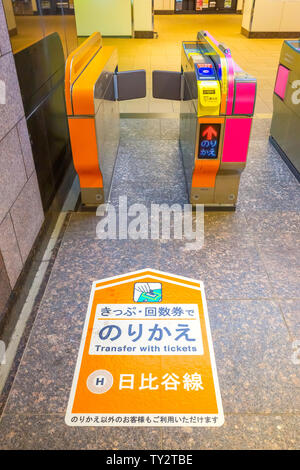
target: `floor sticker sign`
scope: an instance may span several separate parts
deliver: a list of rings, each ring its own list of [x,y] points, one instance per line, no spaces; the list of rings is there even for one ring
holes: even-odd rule
[[[66,415],[66,425],[75,426],[222,426],[224,419],[204,290],[202,282],[187,278],[150,269],[139,271],[94,282],[91,294]]]

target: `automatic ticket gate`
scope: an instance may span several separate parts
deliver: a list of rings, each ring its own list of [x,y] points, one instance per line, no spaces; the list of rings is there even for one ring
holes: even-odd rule
[[[240,176],[246,164],[251,127],[256,95],[256,80],[245,73],[234,63],[229,49],[219,43],[207,32],[199,32],[196,41],[183,43],[181,72],[153,71],[153,94],[154,98],[177,100],[181,100],[180,125],[180,142],[187,186],[191,203],[214,207],[234,208],[237,200]],[[110,189],[119,141],[119,101],[146,97],[146,74],[144,70],[123,72],[119,72],[117,52],[114,47],[103,47],[100,33],[95,33],[69,56],[66,64],[65,85],[66,105],[74,165],[80,180],[82,203],[96,205],[109,200]]]
[[[281,53],[277,74],[273,98],[273,115],[271,127],[271,135],[270,140],[300,182],[300,40],[284,41]]]
[[[198,33],[197,40],[192,42],[183,42],[182,49],[182,61],[181,72],[159,71],[153,71],[153,98],[177,100],[181,100],[180,117],[180,142],[187,186],[191,204],[203,204],[208,207],[235,208],[241,174],[246,164],[251,128],[256,96],[256,80],[240,69],[232,58],[230,50],[222,44],[217,42],[208,32],[203,31]]]
[[[119,101],[131,99],[142,98],[146,96],[146,74],[144,70],[122,72],[118,72],[118,62],[117,49],[113,47],[104,47],[100,33],[95,33],[67,58],[65,78],[65,92],[70,136],[74,165],[79,177],[81,192],[82,203],[94,205],[101,204],[109,199],[112,178],[119,142]]]

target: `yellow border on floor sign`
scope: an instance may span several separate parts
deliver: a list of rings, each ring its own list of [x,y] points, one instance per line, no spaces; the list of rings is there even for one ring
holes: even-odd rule
[[[213,348],[203,282],[150,269],[146,269],[94,282],[93,284],[65,420],[68,426],[221,426],[224,422],[224,417]]]

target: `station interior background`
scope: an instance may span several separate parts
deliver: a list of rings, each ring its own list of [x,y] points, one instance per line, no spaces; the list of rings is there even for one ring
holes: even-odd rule
[[[162,113],[179,112],[179,103],[159,102],[151,97],[152,77],[152,70],[164,68],[166,70],[180,71],[181,52],[180,48],[183,40],[194,40],[199,30],[205,29],[210,31],[213,36],[219,38],[230,47],[237,63],[258,79],[258,94],[256,104],[256,113],[267,114],[272,113],[272,98],[279,57],[282,43],[282,39],[253,39],[249,41],[241,32],[242,14],[208,14],[186,15],[176,14],[174,15],[154,15],[154,29],[159,36],[155,39],[115,38],[103,38],[104,45],[115,45],[118,49],[120,70],[147,69],[147,98],[121,104],[120,112],[147,113]],[[75,17],[72,13],[72,9],[68,10],[57,8],[56,15],[43,14],[42,10],[32,16],[29,1],[26,8],[18,6],[18,0],[14,1],[15,9],[18,13],[15,17],[17,34],[10,37],[13,49],[16,52],[51,33],[58,32],[62,41],[66,57],[73,50],[86,38],[77,37]]]

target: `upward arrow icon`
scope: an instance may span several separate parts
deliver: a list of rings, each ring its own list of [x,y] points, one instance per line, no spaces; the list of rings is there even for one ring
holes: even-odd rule
[[[207,136],[207,140],[212,140],[212,136],[217,137],[217,133],[215,129],[211,126],[210,126],[202,133],[203,137]]]

